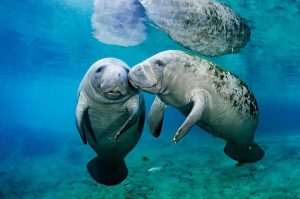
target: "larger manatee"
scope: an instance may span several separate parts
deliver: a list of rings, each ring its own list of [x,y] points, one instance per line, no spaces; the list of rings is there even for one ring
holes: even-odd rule
[[[170,50],[159,53],[151,57],[139,64],[133,67],[129,73],[129,80],[135,87],[146,92],[152,93],[157,95],[149,114],[149,128],[154,137],[158,137],[161,132],[165,108],[170,105],[176,108],[187,117],[174,136],[174,143],[178,142],[181,138],[187,134],[192,126],[197,125],[209,133],[217,137],[223,138],[227,142],[224,151],[229,157],[240,162],[254,162],[259,160],[264,156],[264,152],[254,141],[254,137],[259,117],[258,106],[255,97],[246,84],[235,75],[213,63],[197,57],[189,55],[181,51]]]

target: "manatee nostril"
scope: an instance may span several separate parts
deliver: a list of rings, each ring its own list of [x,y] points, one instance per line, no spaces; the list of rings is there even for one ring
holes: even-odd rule
[[[119,72],[118,74],[119,78],[121,75]]]
[[[143,71],[141,70],[142,71],[137,71],[139,72],[135,75],[138,77],[143,79],[144,77],[145,76]]]
[[[136,71],[139,72],[141,71],[141,68],[137,68]]]

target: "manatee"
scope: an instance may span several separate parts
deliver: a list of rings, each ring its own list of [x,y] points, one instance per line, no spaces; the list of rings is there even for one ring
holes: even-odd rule
[[[215,56],[239,52],[241,48],[243,48],[250,39],[250,30],[243,19],[232,9],[225,4],[212,0],[139,0],[146,11],[147,17],[155,23],[161,30],[165,32],[174,40],[183,46],[198,53],[209,56]]]
[[[97,154],[97,157],[91,160],[87,165],[88,170],[92,178],[100,184],[109,185],[115,185],[121,182],[127,177],[128,171],[125,163],[124,158],[135,146],[140,138],[143,128],[145,117],[145,107],[143,95],[132,87],[128,81],[128,73],[130,68],[123,62],[117,59],[111,58],[106,58],[98,61],[92,65],[85,75],[79,87],[78,94],[78,101],[76,111],[76,124],[82,140],[84,144],[88,143]]]
[[[212,0],[120,0],[116,1],[106,0],[95,0],[94,7],[94,12],[92,18],[92,25],[95,31],[94,34],[97,39],[104,43],[123,46],[134,46],[143,42],[147,36],[147,24],[153,26],[157,27],[162,31],[169,35],[171,39],[183,46],[198,53],[208,56],[217,56],[226,54],[239,52],[247,43],[250,39],[251,34],[250,29],[245,22],[235,11],[225,4]]]
[[[93,33],[96,39],[103,43],[122,46],[133,46],[137,45],[142,42],[146,39],[146,26],[144,23],[144,12],[142,7],[137,0],[120,0],[116,1],[108,0],[94,0],[94,9],[93,14],[91,20],[94,31]]]
[[[209,133],[226,141],[224,152],[231,158],[238,161],[240,163],[255,162],[261,159],[264,155],[264,151],[253,141],[255,132],[258,122],[259,114],[257,102],[253,94],[245,83],[236,76],[227,70],[209,61],[193,56],[187,54],[181,51],[169,50],[157,54],[147,59],[141,63],[133,67],[129,73],[129,80],[133,86],[146,92],[156,94],[156,98],[153,103],[149,113],[148,122],[150,131],[154,137],[158,137],[161,132],[164,114],[167,105],[170,105],[178,109],[181,113],[187,117],[174,136],[174,142],[177,143],[181,138],[187,134],[193,125],[196,125]]]

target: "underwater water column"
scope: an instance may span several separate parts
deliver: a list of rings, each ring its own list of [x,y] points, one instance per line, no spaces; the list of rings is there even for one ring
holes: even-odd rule
[[[300,30],[300,1],[259,0],[223,0],[245,20],[251,31],[250,41],[239,53],[215,57],[206,57],[186,49],[175,42],[151,23],[147,24],[147,37],[139,46],[123,47],[101,43],[93,35],[92,19],[94,0],[79,1],[61,0],[46,1],[18,0],[14,1],[2,0],[0,4],[0,118],[0,198],[94,198],[98,197],[111,198],[300,198],[299,138],[300,82],[300,39],[298,35]],[[107,187],[99,185],[92,180],[86,170],[86,163],[96,155],[90,148],[82,144],[75,123],[75,109],[77,101],[77,90],[81,80],[89,67],[99,59],[110,57],[121,59],[132,67],[159,52],[172,49],[184,51],[211,61],[229,70],[241,78],[253,92],[257,99],[259,110],[259,122],[255,138],[265,151],[265,157],[259,162],[238,167],[235,166],[236,162],[228,158],[223,151],[224,141],[210,135],[198,127],[194,127],[182,141],[175,145],[172,140],[175,133],[185,118],[180,112],[172,107],[167,108],[161,135],[157,140],[151,136],[146,126],[138,144],[126,158],[130,174],[124,182],[114,187]],[[155,96],[144,92],[147,115]]]

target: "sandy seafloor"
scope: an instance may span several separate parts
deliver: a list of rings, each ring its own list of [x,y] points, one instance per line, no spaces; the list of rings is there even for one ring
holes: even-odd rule
[[[256,140],[265,150],[266,154],[263,160],[256,163],[244,165],[239,167],[223,153],[224,142],[203,132],[195,127],[192,132],[177,144],[172,144],[172,132],[164,135],[157,139],[152,138],[146,130],[136,148],[127,156],[126,160],[129,171],[127,179],[117,186],[108,187],[95,183],[90,177],[86,169],[86,163],[94,156],[94,152],[87,146],[82,144],[78,135],[68,134],[58,134],[41,129],[36,131],[32,134],[13,141],[14,145],[2,141],[2,147],[6,143],[6,157],[2,152],[0,168],[0,199],[27,198],[110,198],[116,199],[121,198],[205,198],[249,198],[253,199],[260,198],[295,198],[300,198],[300,136],[293,132],[287,132],[284,136],[258,133]],[[10,134],[5,140],[15,137],[21,129],[10,130]],[[44,130],[44,135],[38,132]],[[30,129],[22,129],[27,132]]]

